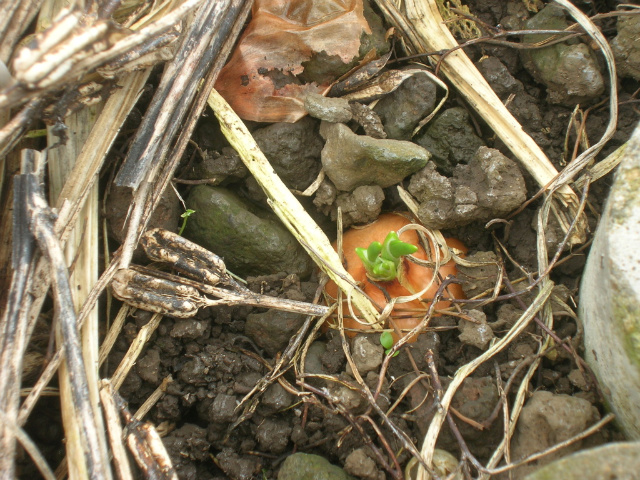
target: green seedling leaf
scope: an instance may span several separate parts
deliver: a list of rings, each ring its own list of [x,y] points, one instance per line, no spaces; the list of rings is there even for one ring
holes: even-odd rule
[[[393,339],[392,335],[389,331],[385,331],[381,333],[380,338],[380,344],[387,350],[391,349],[393,345]]]
[[[407,243],[399,240],[395,240],[389,243],[389,251],[392,255],[396,257],[400,257],[411,254],[415,253],[418,249],[418,247],[412,244]]]
[[[183,232],[186,226],[188,218],[193,214],[195,213],[195,210],[190,209],[186,209],[186,210],[182,215],[181,213],[181,218],[183,218],[183,222],[180,229],[178,233],[178,235],[182,235]]]
[[[368,259],[372,262],[374,262],[381,252],[383,247],[381,243],[376,241],[375,241],[371,243],[367,249],[367,255]]]
[[[388,355],[390,353],[394,343],[393,338],[393,337],[390,331],[386,330],[381,333],[380,340],[381,345],[385,348],[385,355]],[[400,351],[396,351],[393,356],[394,357],[398,355]]]
[[[385,260],[379,257],[373,266],[372,273],[372,278],[376,280],[383,281],[391,281],[397,278],[397,265],[393,261]]]
[[[401,262],[402,256],[415,253],[419,248],[414,245],[400,240],[396,232],[392,231],[387,234],[383,243],[373,242],[366,248],[359,247],[354,250],[363,262],[369,278],[375,281],[392,281],[396,279],[398,274],[398,268]]]

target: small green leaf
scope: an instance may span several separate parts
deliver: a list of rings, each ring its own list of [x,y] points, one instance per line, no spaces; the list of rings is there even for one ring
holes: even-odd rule
[[[374,262],[380,254],[382,250],[382,244],[379,242],[375,241],[371,243],[367,249],[367,255],[368,259],[372,262]]]
[[[393,337],[390,331],[385,331],[381,333],[380,338],[380,343],[387,351],[392,348],[393,344]]]
[[[178,235],[182,235],[183,232],[186,226],[188,218],[193,214],[195,213],[195,210],[190,209],[186,209],[186,211],[185,212],[181,214],[181,218],[183,218],[183,222],[180,229],[179,230]]]
[[[186,211],[185,212],[181,214],[181,218],[186,218],[190,217],[194,212],[195,214],[195,210],[190,209],[186,209]]]
[[[372,273],[372,279],[379,281],[391,281],[397,278],[397,265],[392,261],[386,260],[380,257],[376,261],[373,266]]]
[[[409,255],[415,253],[418,249],[418,247],[412,244],[404,242],[400,240],[395,240],[389,243],[389,251],[393,256],[398,257]]]

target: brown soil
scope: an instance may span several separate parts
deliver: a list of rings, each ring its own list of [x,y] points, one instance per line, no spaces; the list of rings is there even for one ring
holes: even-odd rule
[[[392,478],[396,462],[404,466],[410,457],[398,436],[364,397],[346,362],[340,335],[332,330],[319,336],[306,355],[307,372],[322,372],[337,379],[328,384],[317,378],[303,379],[291,368],[241,405],[241,400],[272,370],[282,349],[267,348],[246,330],[249,315],[262,312],[257,308],[241,306],[203,309],[192,321],[165,317],[119,391],[135,411],[169,374],[174,379],[146,419],[163,428],[165,444],[181,479],[275,479],[284,458],[295,452],[317,453],[342,466],[352,453],[349,470],[365,478]],[[460,341],[459,319],[451,315],[434,318],[431,330],[391,360],[382,380],[379,362],[372,370],[360,373],[371,390],[378,388],[377,407],[386,412],[394,404],[389,420],[419,447],[435,410],[430,366],[435,365],[442,388],[447,389],[448,377],[481,353],[473,338]],[[481,365],[463,384],[454,399],[456,433],[445,423],[437,447],[461,455],[460,433],[466,449],[484,464],[505,435],[500,393],[507,385],[506,398],[512,401],[527,368],[521,368],[534,357],[544,333],[533,324],[491,361]],[[515,49],[480,44],[465,50],[475,62],[485,55],[499,58],[511,75],[523,82],[531,102],[512,105],[514,115],[560,169],[566,130],[572,108],[548,104],[544,88],[538,84],[523,69]],[[536,270],[536,233],[532,225],[538,202],[533,202],[513,218],[510,229],[473,224],[444,233],[461,239],[469,247],[471,259],[479,252],[499,252],[498,241],[505,246],[513,261],[504,261],[508,277],[515,279],[522,274],[516,263],[529,272]],[[541,390],[587,400],[594,408],[588,415],[602,414],[605,410],[589,373],[581,374],[571,354],[559,348],[544,358],[529,383],[529,392]],[[26,428],[54,466],[63,454],[61,427],[55,422],[41,422],[42,418],[59,418],[55,401],[44,398]],[[292,299],[312,301],[317,287],[317,276],[302,280],[285,272],[278,275],[248,278],[251,290]],[[552,273],[558,299],[574,306],[587,250],[563,253],[563,261]],[[526,294],[521,299],[491,303],[481,309],[496,337],[502,336],[531,300]],[[140,328],[149,320],[149,314],[139,311],[127,323],[112,352],[106,377],[112,373]],[[602,153],[602,158],[626,141],[639,116],[631,104],[621,105],[618,132]],[[506,2],[498,1],[468,1],[471,11],[489,25],[497,25],[507,13]],[[554,316],[555,334],[580,351],[580,326],[559,308]],[[510,153],[455,93],[447,105],[467,108],[476,125],[476,132],[488,146]],[[593,106],[585,127],[589,139],[599,139],[605,127],[608,114],[606,104]],[[611,179],[607,176],[593,185],[589,194],[591,226],[595,224]],[[388,188],[383,210],[391,211],[403,208],[393,188]],[[637,81],[623,80],[619,101],[629,100],[639,86]],[[368,344],[360,347],[378,356],[378,337],[364,334]],[[612,427],[583,445],[601,442],[619,435]],[[528,199],[538,191],[532,179],[525,174]],[[228,185],[249,193],[251,186],[233,179]],[[206,148],[222,149],[222,137],[215,137]],[[288,335],[297,330],[303,318],[295,317]],[[322,221],[328,232],[335,231],[335,224],[326,218]],[[491,288],[496,272],[483,271]],[[471,272],[465,282],[468,289],[479,272]],[[615,2],[597,7],[602,12],[612,10]],[[614,21],[604,32],[614,36]],[[29,477],[32,469],[26,466],[22,476]]]

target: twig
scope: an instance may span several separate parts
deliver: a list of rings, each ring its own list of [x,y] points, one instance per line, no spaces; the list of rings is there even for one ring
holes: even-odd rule
[[[451,413],[447,410],[446,415],[448,424],[462,451],[463,459],[469,460],[477,470],[482,471],[484,468],[470,451],[456,424],[452,417]],[[434,401],[437,402],[438,408],[441,409],[440,400],[443,390],[435,364],[433,351],[429,349],[426,354],[426,360],[430,371],[431,377],[434,387]]]

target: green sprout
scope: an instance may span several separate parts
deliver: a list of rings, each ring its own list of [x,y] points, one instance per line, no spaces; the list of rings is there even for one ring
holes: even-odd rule
[[[182,215],[181,213],[181,218],[183,218],[183,222],[181,227],[178,233],[178,235],[182,235],[182,234],[185,229],[187,222],[188,218],[193,214],[195,213],[195,210],[190,209],[186,209],[186,210]]]
[[[380,343],[383,347],[385,350],[385,355],[389,354],[393,346],[393,337],[390,331],[385,331],[381,333],[380,338]],[[395,352],[394,356],[398,355],[399,351]]]
[[[398,275],[398,270],[403,256],[415,253],[418,249],[415,245],[404,242],[400,240],[396,232],[390,231],[382,244],[376,241],[372,242],[367,249],[359,247],[354,250],[363,262],[369,278],[375,281],[391,281],[396,279]]]

